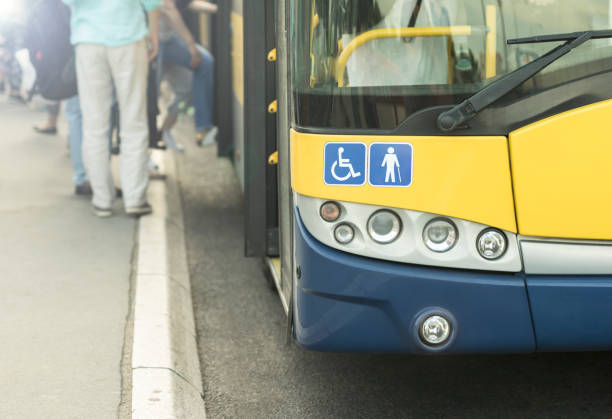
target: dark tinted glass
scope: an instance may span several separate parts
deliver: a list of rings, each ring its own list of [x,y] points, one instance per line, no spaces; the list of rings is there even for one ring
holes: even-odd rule
[[[577,2],[562,0],[527,0],[501,1],[469,0],[291,0],[292,75],[295,105],[295,119],[298,126],[319,128],[395,130],[406,119],[432,107],[453,105],[460,102],[499,77],[540,56],[557,44],[506,45],[507,39],[536,35],[611,28],[611,0],[588,0]],[[493,110],[502,108],[524,98],[540,94],[546,90],[566,86],[567,102],[576,97],[582,98],[571,103],[584,104],[588,95],[593,101],[612,97],[609,91],[583,89],[572,82],[612,70],[612,40],[597,40],[586,43],[552,65],[497,104]],[[540,108],[531,106],[524,111],[539,115],[549,114],[560,104],[543,101]]]

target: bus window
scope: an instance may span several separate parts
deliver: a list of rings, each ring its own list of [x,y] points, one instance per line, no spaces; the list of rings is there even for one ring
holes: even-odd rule
[[[291,0],[292,73],[294,93],[296,97],[296,123],[305,126],[356,129],[394,129],[405,119],[422,110],[436,106],[458,104],[494,80],[543,55],[558,44],[550,44],[506,45],[508,39],[537,35],[608,29],[612,20],[610,0],[586,0],[579,2],[558,0],[374,0]],[[581,78],[608,71],[612,68],[612,44],[607,38],[586,43],[559,60],[513,92],[506,100],[514,100]],[[572,92],[577,95],[599,97],[599,92]],[[551,104],[543,104],[543,109],[549,109]]]
[[[550,33],[565,33],[588,30],[604,30],[610,28],[610,0],[591,0],[581,3],[578,8],[571,3],[554,0],[524,0],[509,3],[506,15],[509,24],[507,26],[508,38],[526,37]],[[610,50],[606,47],[610,46],[610,39],[590,41],[567,56],[543,70],[543,74],[554,72],[588,62],[611,56]],[[530,60],[528,57],[538,57],[552,48],[550,44],[531,44],[522,46],[513,46],[508,49],[509,55],[514,57],[510,69],[512,70]]]

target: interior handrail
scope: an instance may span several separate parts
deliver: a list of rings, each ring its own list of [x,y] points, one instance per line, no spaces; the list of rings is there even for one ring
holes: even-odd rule
[[[373,40],[387,38],[431,37],[446,36],[454,36],[471,35],[473,30],[472,26],[464,25],[466,26],[428,27],[384,28],[371,30],[363,33],[354,38],[342,51],[336,62],[336,79],[338,83],[338,87],[344,87],[344,75],[348,61],[354,52],[363,45]]]

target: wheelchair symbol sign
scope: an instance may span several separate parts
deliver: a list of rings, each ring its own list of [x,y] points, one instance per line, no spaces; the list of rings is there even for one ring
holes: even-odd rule
[[[346,185],[359,186],[365,184],[366,180],[366,145],[362,143],[348,143],[330,142],[325,145],[324,154],[324,182],[328,185]]]

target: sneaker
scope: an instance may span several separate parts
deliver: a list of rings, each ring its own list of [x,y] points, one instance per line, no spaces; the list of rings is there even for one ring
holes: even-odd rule
[[[9,99],[16,102],[23,104],[27,103],[26,102],[26,101],[22,95],[18,92],[11,92],[9,95]]]
[[[76,195],[85,196],[91,196],[93,193],[91,186],[89,181],[86,181],[81,184],[75,186],[75,193]],[[122,198],[123,194],[121,189],[119,188],[115,188],[115,198]]]
[[[112,210],[109,208],[101,208],[94,205],[93,207],[93,211],[95,215],[101,218],[107,218],[111,216],[112,214]]]
[[[179,152],[183,152],[184,150],[184,146],[180,143],[176,141],[174,137],[170,131],[163,131],[162,137],[164,142],[166,143],[169,148],[175,151]]]
[[[75,193],[76,195],[87,196],[91,196],[93,192],[90,184],[87,180],[81,184],[75,186]]]
[[[216,140],[216,137],[218,133],[218,129],[216,126],[204,133],[205,132],[199,133],[196,136],[196,141],[198,146],[202,147],[206,147],[214,144]]]
[[[126,210],[125,210],[128,215],[140,216],[145,215],[152,213],[152,208],[150,204],[148,203],[144,203],[144,204],[134,207],[126,207]]]
[[[47,127],[33,126],[34,130],[38,133],[43,134],[53,135],[57,134],[57,127],[45,126]]]

